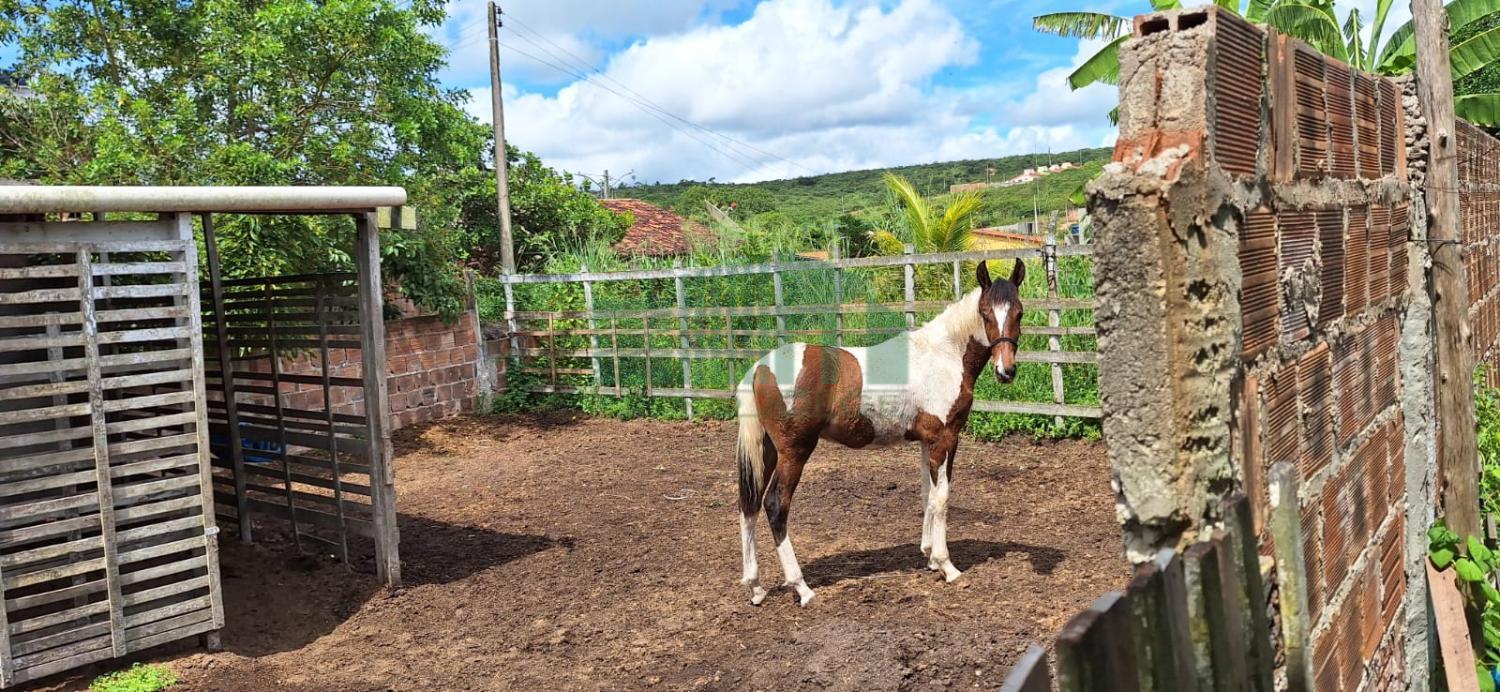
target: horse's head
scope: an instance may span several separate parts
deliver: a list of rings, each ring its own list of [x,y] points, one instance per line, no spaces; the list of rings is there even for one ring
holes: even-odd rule
[[[1023,307],[1020,299],[1019,288],[1025,278],[1025,264],[1018,258],[1008,280],[992,281],[984,261],[978,264],[977,277],[981,292],[978,307],[983,324],[990,351],[990,360],[1000,383],[1008,383],[1014,380],[1017,372],[1016,360]]]

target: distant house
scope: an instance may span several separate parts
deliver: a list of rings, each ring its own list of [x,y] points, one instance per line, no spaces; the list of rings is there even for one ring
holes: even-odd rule
[[[613,212],[632,215],[634,221],[622,240],[615,245],[615,251],[622,255],[639,255],[663,257],[687,254],[695,246],[713,242],[713,233],[703,225],[686,219],[674,213],[641,200],[621,198],[599,199],[600,204]]]

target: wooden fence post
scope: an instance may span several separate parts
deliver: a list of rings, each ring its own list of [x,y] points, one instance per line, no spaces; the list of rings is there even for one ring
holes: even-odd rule
[[[380,255],[378,231],[375,213],[354,214],[356,225],[356,247],[355,262],[359,293],[362,362],[361,367],[365,399],[366,436],[365,447],[366,462],[371,466],[371,507],[375,546],[377,579],[390,587],[400,586],[399,535],[395,503],[394,470],[390,437],[383,287],[380,271]]]
[[[786,344],[786,333],[785,318],[783,314],[784,301],[783,282],[781,267],[781,255],[779,250],[772,255],[773,269],[773,286],[775,310],[776,337],[778,346]]]
[[[687,334],[689,323],[685,313],[686,307],[686,297],[684,279],[680,274],[674,277],[677,308],[679,312],[680,347],[685,350],[690,348],[689,338]],[[689,390],[693,388],[692,379],[691,358],[683,357],[681,363],[683,382],[684,388]],[[684,397],[686,418],[690,421],[694,419],[693,397]],[[680,269],[683,265],[682,259],[674,259],[673,264],[673,269]]]
[[[1060,312],[1057,306],[1060,297],[1056,239],[1054,235],[1048,234],[1043,249],[1044,268],[1046,276],[1048,300],[1053,301],[1053,306],[1048,312],[1048,325],[1055,330],[1061,327]],[[1065,404],[1064,376],[1061,364],[1055,358],[1050,364],[1054,404]],[[1055,331],[1048,338],[1049,351],[1058,354],[1061,350],[1059,334]],[[1062,426],[1063,418],[1059,415],[1054,418],[1055,425]]]
[[[961,265],[961,261],[955,260],[952,264],[952,279],[953,297],[955,301],[959,300],[963,295],[962,288]]]
[[[1000,692],[1050,692],[1052,688],[1052,681],[1047,662],[1046,649],[1033,643],[1013,667],[1002,683]]]
[[[582,283],[584,294],[588,328],[590,332],[589,338],[591,362],[595,386],[603,387],[601,362],[597,354],[599,347],[599,341],[595,316],[595,306],[591,280],[588,278],[590,270],[585,263],[582,267],[583,278]]]
[[[1269,478],[1270,500],[1270,527],[1272,532],[1278,582],[1285,667],[1289,692],[1305,692],[1312,689],[1313,676],[1309,635],[1312,623],[1308,619],[1309,610],[1306,567],[1301,530],[1297,472],[1294,462],[1282,459],[1273,465]]]
[[[906,324],[907,329],[913,329],[915,325],[915,284],[913,255],[915,251],[914,244],[906,244],[904,249],[906,260],[904,267],[904,292]]]
[[[842,266],[835,264],[833,276],[834,287],[835,323],[835,342],[838,347],[844,347],[843,284],[842,286],[843,272]],[[831,257],[836,263],[842,259],[841,243],[834,242],[831,252]]]
[[[513,274],[506,274],[501,276],[505,300],[505,309],[510,345],[510,351],[519,358],[519,349],[520,343],[517,335],[518,327],[518,322],[515,315],[516,311],[514,296],[514,287],[508,280]]]

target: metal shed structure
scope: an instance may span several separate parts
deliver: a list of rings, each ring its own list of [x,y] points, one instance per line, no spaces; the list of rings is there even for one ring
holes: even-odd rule
[[[405,204],[401,188],[107,188],[7,186],[0,189],[0,626],[0,687],[194,636],[214,637],[224,622],[217,555],[218,522],[232,523],[241,539],[250,540],[257,521],[285,522],[300,547],[325,549],[348,560],[351,536],[371,539],[378,578],[391,585],[400,582],[387,408],[377,208]],[[212,223],[214,213],[353,216],[355,273],[226,280],[221,275]],[[283,387],[310,379],[324,389],[324,411],[291,411],[281,405]],[[277,363],[292,356],[321,358],[320,376],[283,376]],[[359,389],[354,413],[334,413],[333,388]],[[201,283],[195,216],[202,226],[207,267]],[[336,377],[332,351],[337,349],[343,370]]]

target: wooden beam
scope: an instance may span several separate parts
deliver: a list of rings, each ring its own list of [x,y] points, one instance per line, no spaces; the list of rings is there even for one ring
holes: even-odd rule
[[[375,536],[377,577],[389,587],[400,585],[399,537],[395,504],[394,472],[391,454],[383,296],[378,229],[374,213],[356,214],[356,254],[362,334],[362,375],[364,382],[367,430],[366,449],[367,461],[371,468],[372,511]]]
[[[1441,0],[1411,0],[1416,51],[1418,96],[1427,125],[1430,144],[1425,191],[1428,213],[1428,236],[1432,260],[1431,274],[1438,367],[1437,400],[1439,467],[1446,524],[1462,537],[1480,535],[1478,488],[1479,473],[1472,383],[1472,339],[1467,320],[1468,291],[1460,227],[1456,129],[1450,61],[1447,16]]]

